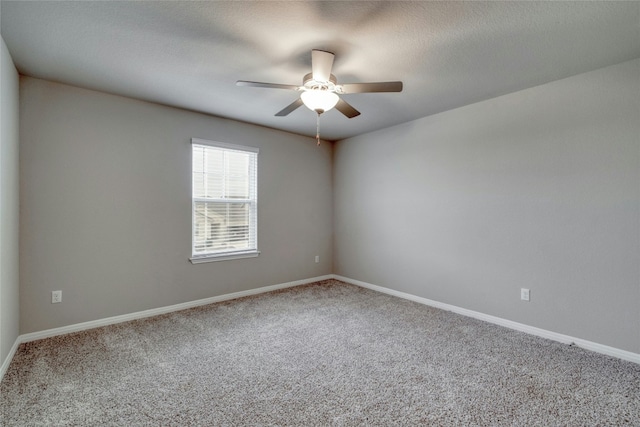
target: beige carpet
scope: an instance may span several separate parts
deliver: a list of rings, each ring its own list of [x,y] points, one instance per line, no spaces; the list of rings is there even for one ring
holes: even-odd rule
[[[269,426],[433,425],[438,426],[601,426],[640,425],[640,365],[622,361],[332,280],[313,284],[21,345],[0,386],[0,426],[234,426],[238,425]]]

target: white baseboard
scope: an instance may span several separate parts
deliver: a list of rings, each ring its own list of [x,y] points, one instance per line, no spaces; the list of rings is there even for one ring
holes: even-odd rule
[[[18,348],[22,341],[21,341],[19,336],[18,336],[10,350],[5,359],[0,367],[0,380],[1,382]]]
[[[0,367],[0,381],[1,381],[20,344],[23,343],[65,334],[87,330],[95,328],[154,316],[234,299],[302,285],[333,278],[333,275],[325,275],[312,278],[295,281],[252,289],[183,303],[117,316],[60,327],[21,335],[17,338],[11,350]]]
[[[586,340],[565,335],[531,326],[470,310],[406,293],[337,275],[333,275],[334,279],[383,293],[441,309],[502,326],[512,329],[566,344],[573,344],[579,347],[592,351],[624,360],[640,364],[640,354],[604,345]]]

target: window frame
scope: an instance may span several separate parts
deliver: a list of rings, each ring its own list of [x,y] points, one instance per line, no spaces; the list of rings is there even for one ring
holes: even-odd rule
[[[195,264],[227,260],[257,257],[261,253],[258,249],[258,161],[259,148],[255,147],[226,143],[196,138],[191,138],[191,172],[191,252],[190,263]],[[248,249],[222,251],[203,253],[195,253],[196,239],[196,203],[204,201],[203,199],[194,197],[194,146],[211,147],[226,150],[243,152],[252,155],[254,160],[248,160],[255,163],[250,167],[249,182],[250,194],[249,198],[240,200],[231,198],[217,199],[215,200],[229,200],[229,203],[236,203],[243,202],[249,204],[249,223],[247,233],[249,237],[249,242],[255,242],[254,246]],[[206,226],[203,232],[207,233]]]

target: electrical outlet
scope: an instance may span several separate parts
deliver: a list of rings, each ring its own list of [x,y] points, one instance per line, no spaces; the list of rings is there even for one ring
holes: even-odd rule
[[[525,288],[521,288],[521,300],[525,301],[529,301],[530,299],[530,290]]]
[[[320,258],[319,255],[316,255],[315,258],[315,263],[319,263],[320,262]]]
[[[58,291],[52,291],[51,300],[52,303],[61,303],[62,299],[62,291],[60,290],[56,290]]]

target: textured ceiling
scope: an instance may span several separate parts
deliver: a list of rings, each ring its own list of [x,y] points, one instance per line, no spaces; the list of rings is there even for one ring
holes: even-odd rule
[[[303,107],[284,118],[273,115],[295,99],[297,92],[235,86],[236,79],[300,85],[310,66],[311,49],[317,48],[336,52],[333,72],[341,83],[399,80],[404,82],[403,93],[362,94],[342,95],[363,114],[350,120],[333,109],[322,116],[322,138],[336,140],[404,122],[598,68],[640,57],[640,2],[196,2],[30,2],[1,1],[1,32],[20,74],[184,108],[311,136],[315,135],[315,114]]]

